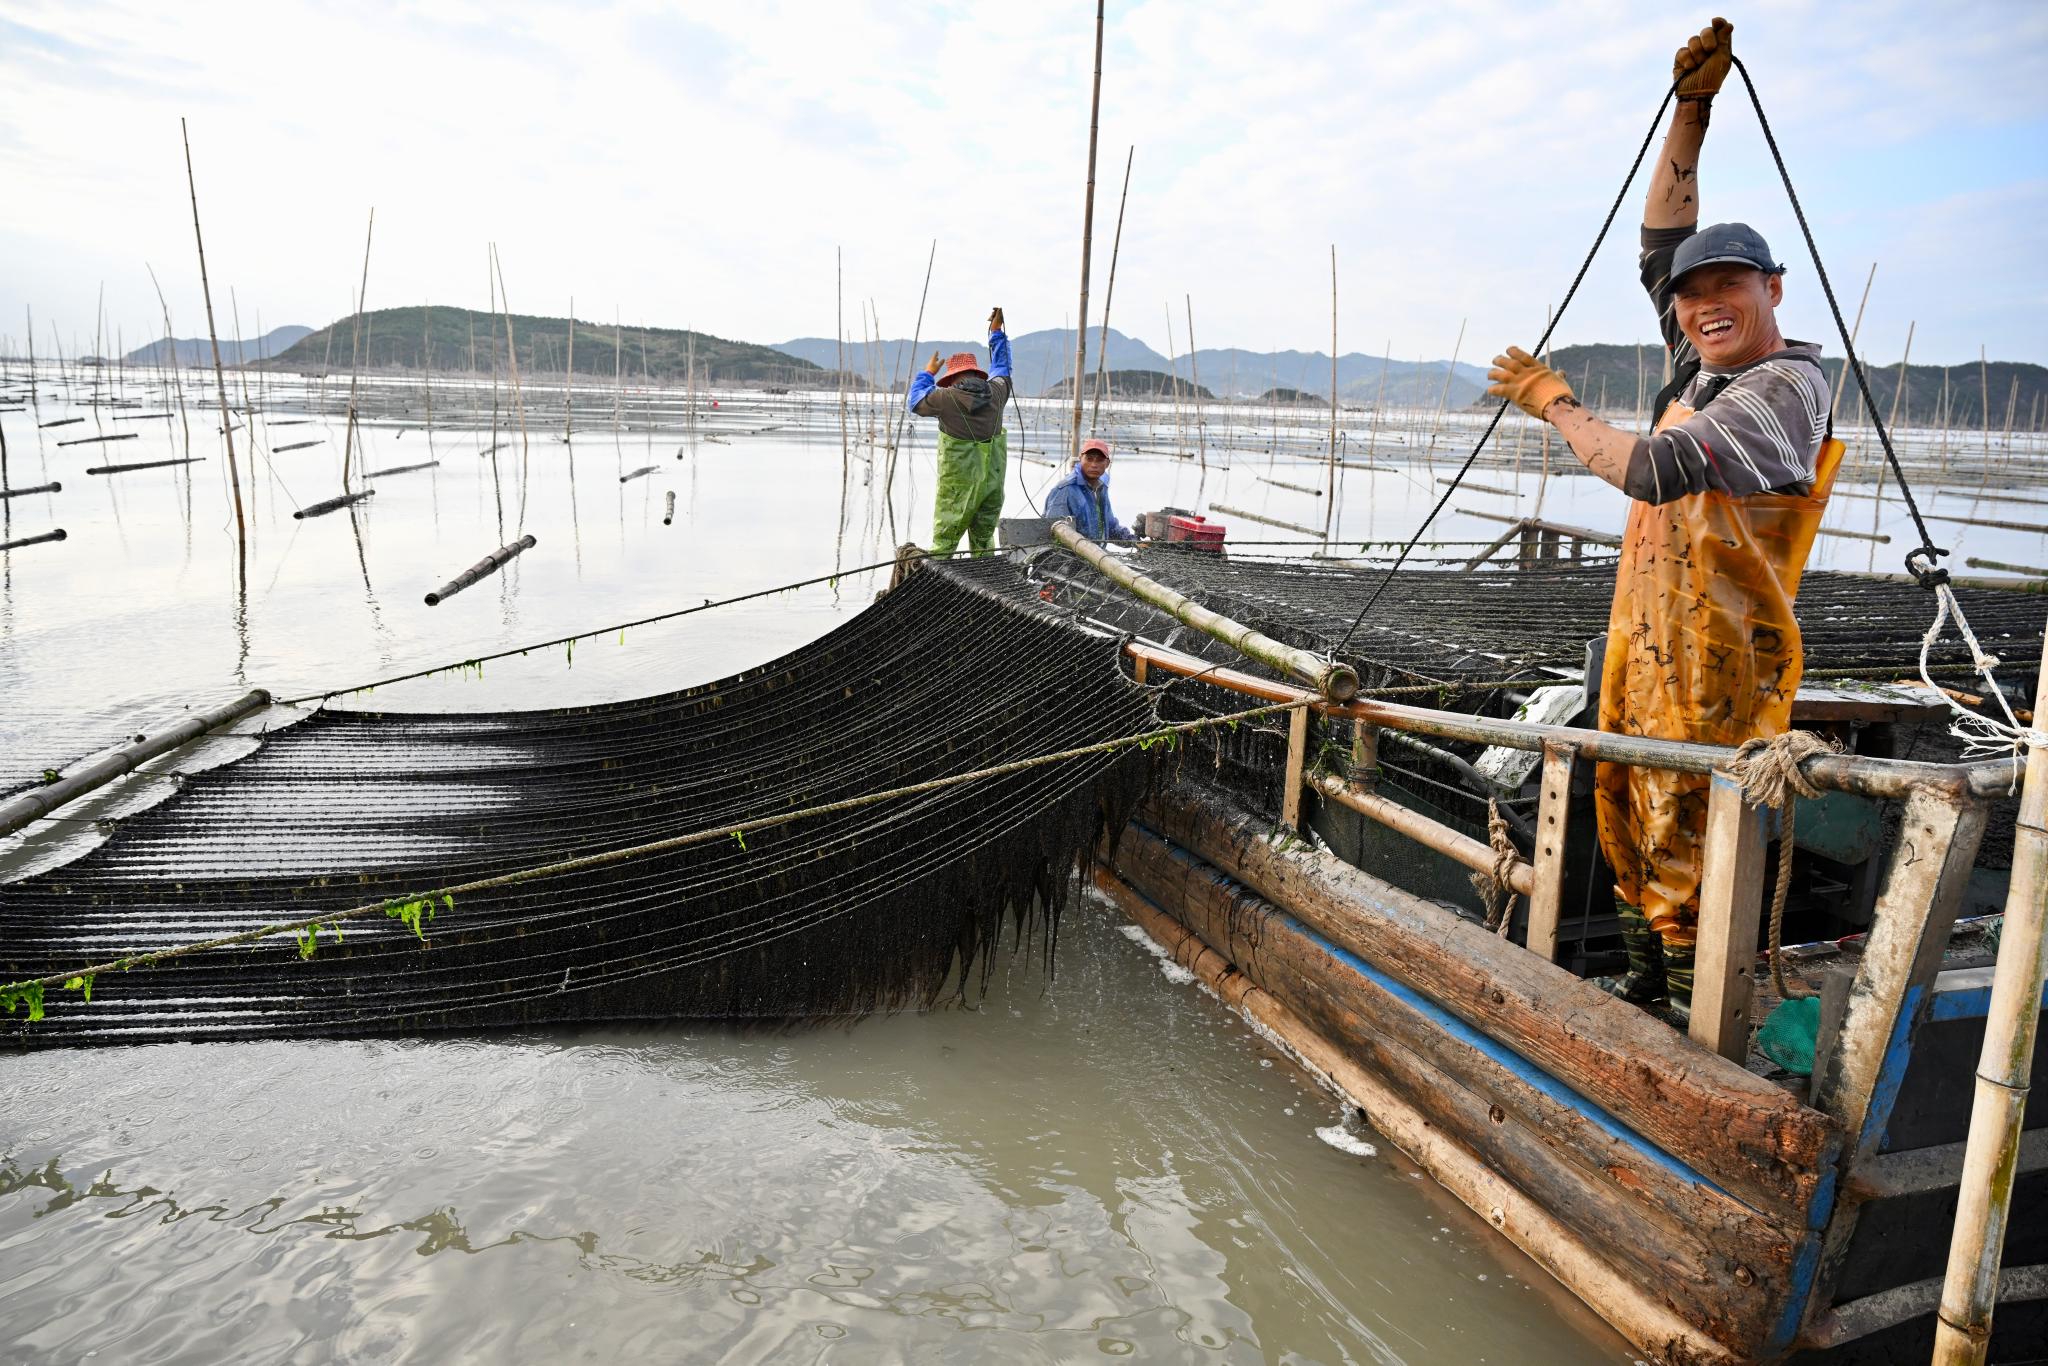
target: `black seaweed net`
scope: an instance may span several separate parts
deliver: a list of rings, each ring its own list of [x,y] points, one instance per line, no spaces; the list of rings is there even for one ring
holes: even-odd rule
[[[1158,724],[1148,697],[1121,675],[1115,638],[1075,629],[1005,562],[934,565],[815,645],[728,680],[638,701],[545,711],[452,715],[326,710],[272,737],[249,759],[192,778],[178,797],[125,823],[107,844],[59,872],[0,888],[0,971],[17,980],[608,849],[620,848],[1144,732]],[[588,1020],[742,1017],[805,1021],[976,996],[1006,929],[1049,956],[1074,864],[1124,824],[1146,784],[1152,763],[1135,749],[1059,763],[461,899],[427,926],[425,944],[395,919],[352,920],[305,961],[290,935],[97,980],[90,1003],[53,991],[46,1020],[9,1031],[28,1046],[292,1035],[347,1036]]]

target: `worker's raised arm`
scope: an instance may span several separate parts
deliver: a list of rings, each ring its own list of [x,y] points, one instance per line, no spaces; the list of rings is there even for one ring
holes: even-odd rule
[[[992,310],[988,322],[988,340],[989,356],[988,377],[992,384],[1001,380],[1005,394],[1012,383],[1012,362],[1010,341],[1007,335],[1003,311],[999,306]]]
[[[935,351],[926,367],[914,376],[908,393],[907,408],[915,414],[920,403],[935,391],[937,376],[942,364],[942,358],[939,352]]]
[[[1673,76],[1678,88],[1672,120],[1651,180],[1643,220],[1644,228],[1663,229],[1695,226],[1699,220],[1698,165],[1713,98],[1727,76],[1732,64],[1732,25],[1718,17],[1712,25],[1693,38],[1674,57]]]

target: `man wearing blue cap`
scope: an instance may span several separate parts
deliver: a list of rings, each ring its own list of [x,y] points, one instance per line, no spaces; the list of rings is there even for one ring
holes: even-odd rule
[[[1676,54],[1677,105],[1650,188],[1642,233],[1641,276],[1658,312],[1675,378],[1658,396],[1653,434],[1645,436],[1610,425],[1581,405],[1561,376],[1516,347],[1495,359],[1489,392],[1556,426],[1582,464],[1631,498],[1598,697],[1602,730],[1730,746],[1784,730],[1804,661],[1792,603],[1841,451],[1828,429],[1828,386],[1815,345],[1784,340],[1776,319],[1785,270],[1753,227],[1731,222],[1700,229],[1698,164],[1714,96],[1731,68],[1732,25],[1718,18]],[[1666,1001],[1676,1016],[1689,1016],[1708,786],[1706,777],[1602,764],[1595,787],[1602,850],[1617,877],[1616,903],[1631,969],[1609,989],[1643,1005]]]

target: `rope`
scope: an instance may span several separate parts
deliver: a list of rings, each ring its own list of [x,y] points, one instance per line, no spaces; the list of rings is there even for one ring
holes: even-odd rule
[[[1769,738],[1753,738],[1742,743],[1727,769],[1740,785],[1745,802],[1781,811],[1778,866],[1769,925],[1769,956],[1772,981],[1781,999],[1799,999],[1817,995],[1803,983],[1793,984],[1785,977],[1782,962],[1782,923],[1790,888],[1796,809],[1793,797],[1818,798],[1823,792],[1804,775],[1802,761],[1817,754],[1842,752],[1841,744],[1809,731],[1790,730]]]
[[[1741,77],[1810,254],[1846,352],[1846,365],[1854,375],[1882,447],[1922,543],[1905,557],[1906,568],[1922,586],[1930,589],[1947,582],[1948,572],[1935,566],[1935,560],[1951,552],[1935,545],[1907,481],[1861,362],[1855,352],[1849,328],[1826,271],[1784,159],[1746,66],[1738,56],[1730,59]]]
[[[1846,365],[1854,377],[1921,544],[1905,556],[1905,567],[1922,587],[1937,593],[1937,614],[1921,644],[1922,681],[1935,688],[1926,671],[1927,653],[1948,616],[1953,615],[1958,631],[1969,647],[1974,667],[1998,700],[2005,717],[2004,723],[1968,711],[1936,688],[1958,717],[1950,733],[1965,742],[1966,753],[1977,756],[2009,752],[2014,760],[2014,782],[2018,780],[2020,749],[2048,743],[2043,732],[2021,726],[1991,672],[1999,661],[1982,650],[1951,587],[1949,572],[1936,563],[1951,551],[1936,546],[1908,482],[1850,336],[1850,332],[1757,91],[1744,63],[1737,56],[1732,63],[1740,74],[1805,241],[1846,351]]]
[[[1503,400],[1439,500],[1386,572],[1332,654],[1332,660],[1341,653],[1407,559],[1466,476],[1512,404],[1510,400]],[[1593,262],[1649,150],[1677,88],[1675,81],[1665,94],[1624,181],[1607,212],[1593,242],[1554,314],[1532,350],[1540,355],[1564,315]]]
[[[1966,758],[2011,752],[2014,784],[2020,775],[2019,750],[2048,744],[2048,733],[2020,724],[1993,672],[2000,659],[1984,651],[1968,623],[1949,583],[1936,584],[1937,612],[1921,642],[1920,669],[1922,682],[1944,701],[1957,719],[1950,726],[1950,734],[1964,742]],[[2004,722],[1967,710],[1948,690],[1937,687],[1929,675],[1928,655],[1950,614],[1954,616],[1957,629],[1970,651],[1973,667],[2006,716]]]
[[[1472,872],[1470,879],[1486,910],[1486,927],[1505,938],[1511,925],[1514,894],[1510,879],[1521,856],[1510,837],[1508,824],[1501,812],[1497,800],[1490,797],[1488,801],[1488,839],[1494,857],[1489,870]]]
[[[1065,762],[1076,758],[1150,746],[1187,733],[1309,707],[1314,699],[1301,699],[1253,708],[1227,715],[1169,724],[1141,734],[1086,745],[826,803],[481,878],[294,921],[269,923],[254,929],[0,985],[0,997],[113,972],[123,972],[209,951],[252,943],[287,933],[303,934],[344,921],[376,915],[395,915],[400,905],[424,903],[452,904],[452,898],[605,866],[729,838],[743,841],[746,835],[806,819],[843,812]]]

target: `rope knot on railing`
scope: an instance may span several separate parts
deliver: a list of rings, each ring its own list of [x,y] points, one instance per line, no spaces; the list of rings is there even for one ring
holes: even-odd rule
[[[1772,982],[1781,999],[1799,999],[1817,994],[1803,983],[1791,983],[1784,974],[1782,959],[1782,922],[1789,893],[1796,810],[1794,798],[1818,798],[1823,792],[1802,770],[1804,760],[1818,754],[1842,753],[1841,743],[1810,731],[1790,730],[1768,738],[1753,738],[1741,744],[1726,769],[1739,785],[1746,803],[1781,811],[1778,864],[1769,928],[1769,957]]]
[[[1512,841],[1508,824],[1495,799],[1488,798],[1488,841],[1493,855],[1491,868],[1470,874],[1470,879],[1486,911],[1486,926],[1498,935],[1507,936],[1512,919],[1514,892],[1511,880],[1514,869],[1521,859],[1521,853]]]

